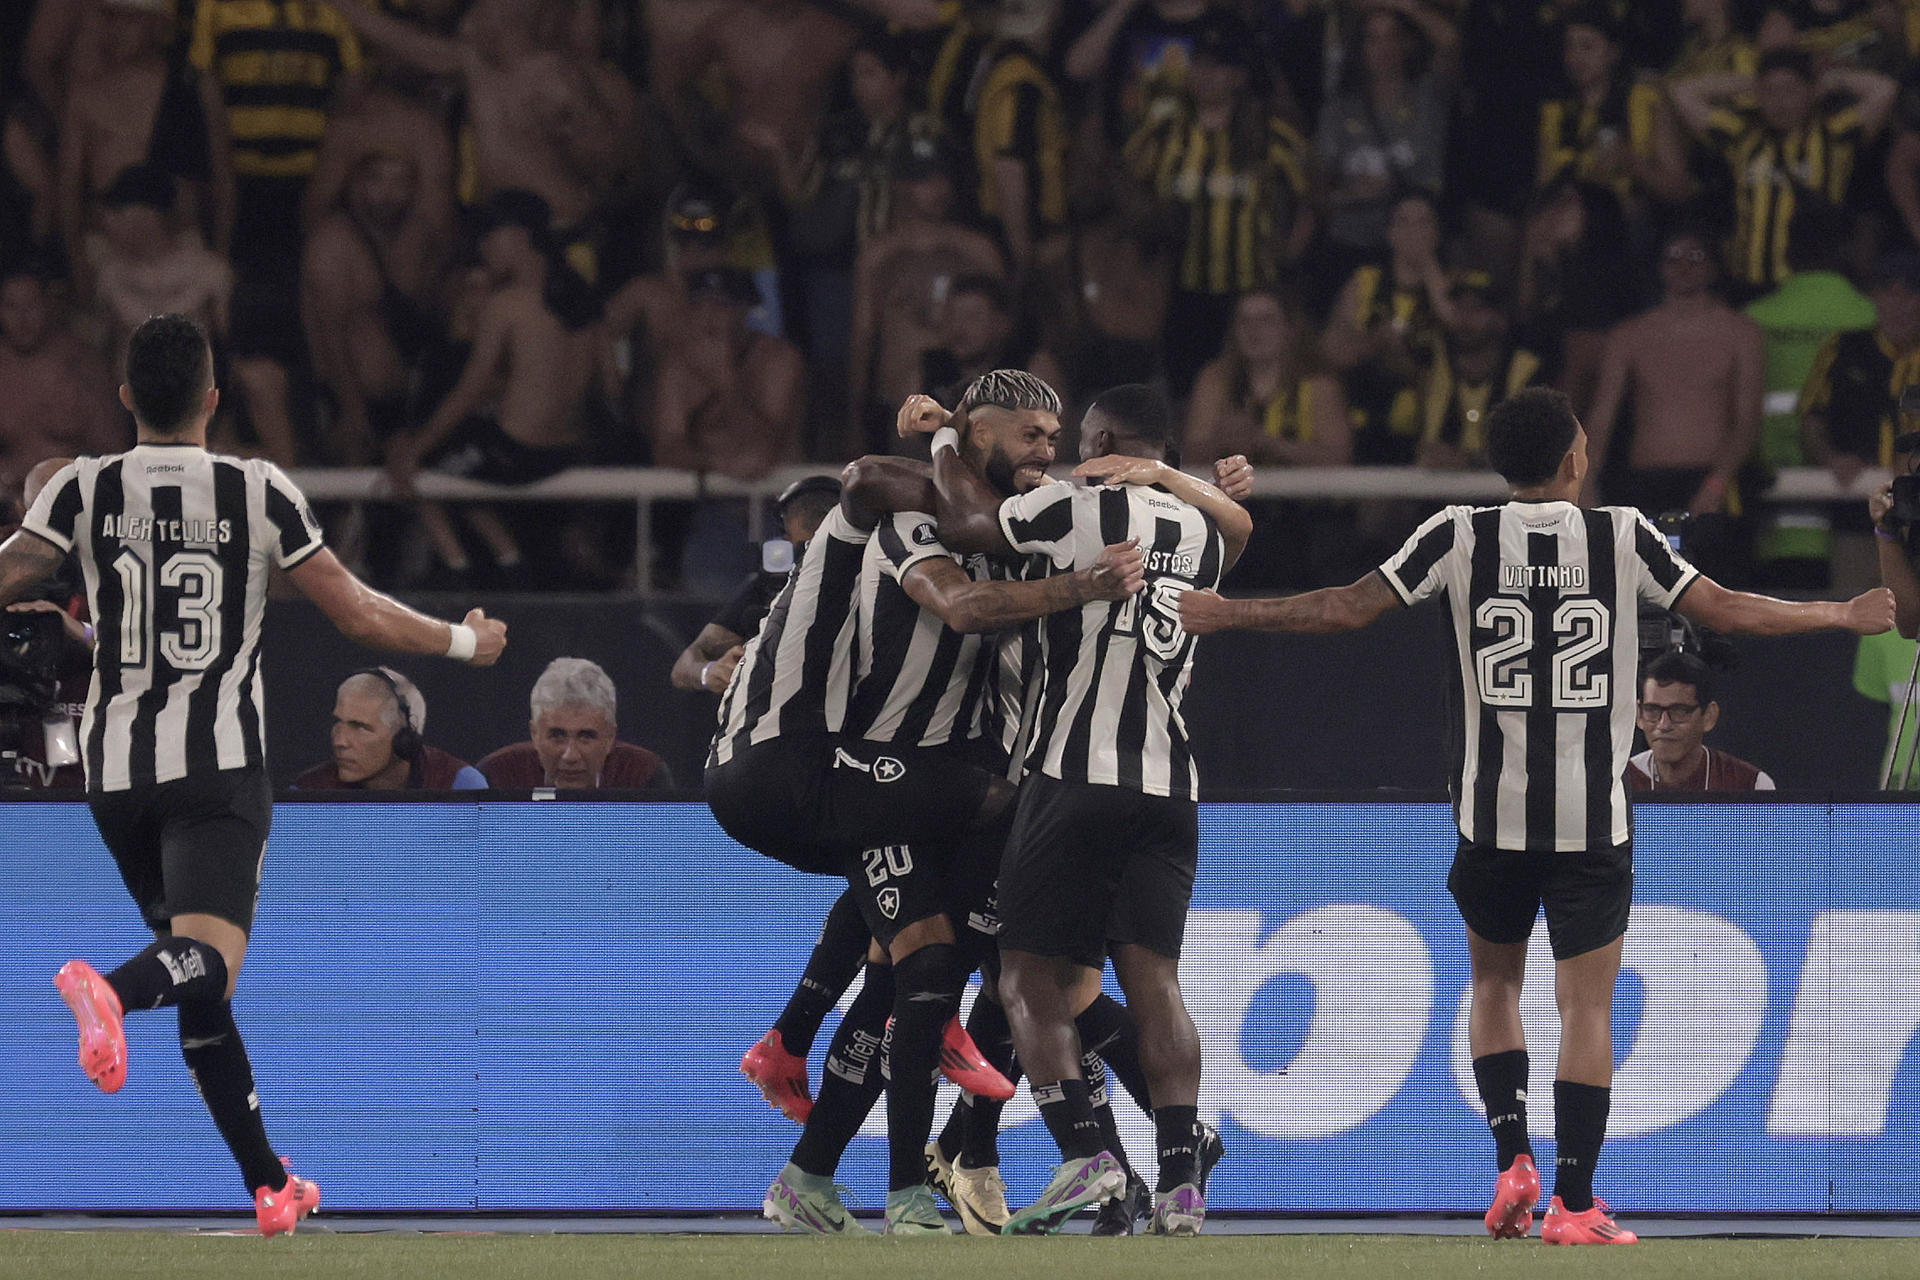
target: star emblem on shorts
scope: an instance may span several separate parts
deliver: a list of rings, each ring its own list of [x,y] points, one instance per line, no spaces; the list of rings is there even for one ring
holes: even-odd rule
[[[882,756],[875,759],[872,767],[875,780],[882,783],[889,783],[903,777],[906,771],[904,764],[896,758]]]

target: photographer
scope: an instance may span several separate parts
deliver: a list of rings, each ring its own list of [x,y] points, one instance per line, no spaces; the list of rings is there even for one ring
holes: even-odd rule
[[[73,585],[56,575],[0,614],[0,789],[43,788],[82,790],[85,782],[79,756],[76,727],[83,712],[92,667],[93,631],[78,618],[85,604]],[[71,459],[53,458],[33,467],[25,478],[24,503],[30,506],[48,479]],[[10,519],[0,538],[15,524]]]
[[[1875,533],[1882,584],[1894,593],[1896,608],[1896,628],[1902,636],[1911,640],[1920,634],[1920,573],[1916,573],[1914,558],[1920,554],[1920,474],[1915,474],[1916,451],[1920,451],[1920,432],[1908,432],[1892,443],[1898,459],[1906,462],[1905,472],[1873,493],[1868,500],[1868,512]]]
[[[1624,777],[1632,793],[1687,791],[1748,791],[1776,789],[1772,778],[1759,768],[1726,752],[1706,746],[1702,739],[1718,725],[1721,709],[1714,697],[1715,672],[1703,656],[1681,650],[1668,650],[1644,665],[1636,717],[1649,749],[1631,757]]]

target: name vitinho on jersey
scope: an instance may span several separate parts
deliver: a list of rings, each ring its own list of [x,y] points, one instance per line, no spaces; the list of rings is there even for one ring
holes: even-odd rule
[[[1502,588],[1524,590],[1534,587],[1556,588],[1565,590],[1584,591],[1587,585],[1587,569],[1579,565],[1554,565],[1536,566],[1504,565],[1502,571]]]
[[[172,542],[194,544],[226,544],[232,540],[232,520],[158,519],[147,516],[104,515],[101,520],[100,537],[121,541]]]

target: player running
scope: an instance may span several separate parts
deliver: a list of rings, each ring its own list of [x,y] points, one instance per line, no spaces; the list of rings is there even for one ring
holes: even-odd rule
[[[94,673],[81,729],[82,752],[93,819],[156,941],[104,976],[79,958],[63,965],[54,982],[79,1024],[81,1067],[104,1093],[121,1089],[128,1069],[123,1014],[175,1005],[183,1057],[252,1197],[262,1235],[288,1233],[321,1202],[319,1186],[289,1173],[267,1138],[250,1063],[230,1007],[253,921],[271,815],[271,791],[264,763],[260,638],[270,571],[279,567],[347,636],[372,647],[491,665],[504,648],[506,626],[474,609],[460,625],[429,618],[363,585],[332,556],[302,495],[273,463],[210,454],[205,429],[219,401],[206,337],[186,316],[166,315],[145,320],[129,339],[121,401],[135,416],[138,443],[128,453],[71,462],[44,487],[17,533],[0,546],[0,608],[54,571],[69,552],[79,559],[97,632]]]
[[[1877,588],[1846,602],[1795,603],[1727,590],[1681,559],[1643,514],[1631,508],[1577,506],[1589,465],[1586,435],[1561,392],[1535,388],[1496,407],[1486,425],[1490,462],[1511,487],[1508,503],[1485,507],[1450,506],[1424,523],[1391,560],[1355,583],[1283,599],[1226,600],[1210,590],[1189,592],[1178,605],[1185,630],[1197,635],[1231,628],[1324,633],[1358,629],[1396,608],[1438,596],[1448,609],[1457,668],[1453,678],[1451,790],[1461,841],[1447,882],[1466,925],[1472,986],[1469,1032],[1476,1081],[1495,1141],[1499,1178],[1485,1224],[1495,1237],[1520,1237],[1530,1230],[1541,1187],[1531,1154],[1526,1107],[1529,1065],[1519,1010],[1528,940],[1544,905],[1562,1025],[1554,1095],[1558,1169],[1541,1237],[1554,1244],[1632,1244],[1591,1187],[1609,1112],[1613,1057],[1610,1018],[1632,895],[1631,817],[1622,778],[1631,747],[1637,693],[1638,605],[1645,602],[1722,632],[1779,635],[1838,629],[1873,635],[1893,626],[1892,594]]]

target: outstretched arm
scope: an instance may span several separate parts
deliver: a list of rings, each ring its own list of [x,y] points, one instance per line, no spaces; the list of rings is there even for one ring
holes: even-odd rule
[[[455,657],[456,624],[430,617],[366,585],[342,565],[330,550],[324,548],[287,572],[290,579],[344,635],[362,645],[391,652]],[[474,632],[474,649],[461,660],[476,666],[492,666],[505,646],[506,624],[474,608],[460,625]]]
[[[1157,460],[1110,455],[1080,463],[1073,475],[1112,484],[1159,485],[1183,501],[1204,511],[1221,531],[1225,547],[1222,571],[1230,569],[1243,551],[1252,531],[1252,518],[1244,509],[1215,486]]]
[[[950,628],[967,634],[998,630],[1097,600],[1119,600],[1138,592],[1144,584],[1144,559],[1135,541],[1106,547],[1098,561],[1087,569],[1033,581],[975,581],[953,559],[933,556],[912,566],[902,580],[902,587],[917,604],[939,616]]]
[[[56,571],[65,556],[59,549],[40,536],[21,530],[14,533],[0,547],[0,609],[20,599],[24,593]]]
[[[1844,630],[1864,635],[1885,632],[1895,626],[1895,600],[1893,592],[1884,587],[1869,590],[1848,601],[1792,602],[1755,594],[1730,590],[1703,576],[1694,581],[1675,606],[1676,611],[1698,624],[1726,633],[1757,635],[1789,635],[1828,630]]]
[[[1377,570],[1344,587],[1322,589],[1287,598],[1229,599],[1209,590],[1191,590],[1180,595],[1181,627],[1195,635],[1227,630],[1255,630],[1312,633],[1333,633],[1361,629],[1402,603]]]

